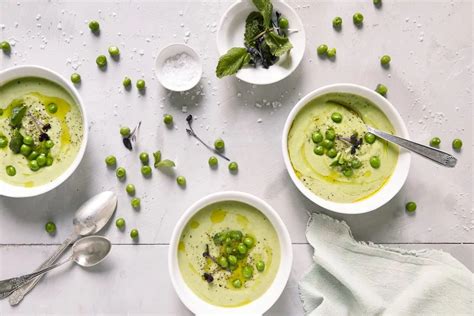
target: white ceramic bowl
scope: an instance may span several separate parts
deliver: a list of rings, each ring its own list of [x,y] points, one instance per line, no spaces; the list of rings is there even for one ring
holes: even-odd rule
[[[350,214],[357,214],[369,212],[382,206],[389,201],[398,193],[405,182],[409,172],[411,157],[409,152],[401,148],[397,164],[392,175],[386,184],[377,192],[368,198],[354,203],[339,203],[326,200],[318,196],[307,188],[297,176],[294,171],[289,157],[288,148],[288,134],[294,119],[298,113],[308,102],[321,95],[336,92],[341,92],[350,93],[361,96],[373,102],[387,117],[394,127],[397,136],[409,139],[408,131],[403,120],[397,110],[388,100],[372,90],[365,87],[353,84],[335,84],[319,88],[308,94],[297,103],[290,113],[285,124],[282,136],[282,149],[284,161],[286,167],[292,180],[299,190],[309,199],[323,208],[339,213]]]
[[[168,262],[169,272],[174,288],[182,302],[194,313],[198,315],[261,315],[271,307],[280,296],[285,287],[291,271],[293,257],[291,241],[289,234],[282,220],[273,208],[264,201],[254,196],[247,193],[232,191],[211,194],[201,199],[188,208],[179,220],[173,232],[171,239],[168,258]],[[187,285],[183,279],[178,264],[177,250],[180,237],[185,226],[193,215],[200,210],[208,205],[222,201],[236,201],[244,203],[254,207],[260,211],[270,220],[278,235],[281,251],[280,266],[273,282],[269,289],[261,296],[247,305],[233,308],[221,307],[210,304],[200,299]]]
[[[190,90],[191,89],[198,84],[202,76],[202,63],[199,56],[194,49],[187,45],[179,43],[175,43],[167,46],[162,49],[159,53],[156,59],[155,64],[155,69],[158,81],[160,82],[162,86],[169,90],[178,92]],[[164,76],[162,71],[164,64],[167,59],[181,53],[185,53],[197,62],[198,66],[198,71],[194,77],[183,85],[175,85],[171,82]]]
[[[299,30],[290,34],[289,39],[294,47],[289,54],[282,56],[278,62],[267,69],[260,66],[256,67],[245,67],[237,72],[236,77],[243,81],[253,84],[264,85],[277,82],[287,77],[297,68],[303,57],[305,49],[306,40],[304,27],[302,22],[295,10],[282,0],[272,0],[274,10],[278,10],[289,22],[289,28]],[[238,0],[226,10],[220,21],[217,34],[217,46],[219,54],[223,56],[231,47],[244,47],[244,42],[245,22],[248,15],[253,11],[258,11],[251,0]]]
[[[29,188],[25,187],[11,185],[0,180],[0,195],[19,198],[35,196],[52,190],[65,181],[76,169],[83,158],[87,143],[88,135],[88,123],[82,99],[77,91],[69,81],[57,73],[49,69],[43,67],[31,65],[26,65],[24,66],[17,66],[0,71],[0,86],[14,79],[24,77],[40,77],[51,81],[57,84],[66,90],[71,96],[79,107],[82,116],[83,124],[83,134],[81,146],[74,160],[65,172],[51,182],[42,185]]]

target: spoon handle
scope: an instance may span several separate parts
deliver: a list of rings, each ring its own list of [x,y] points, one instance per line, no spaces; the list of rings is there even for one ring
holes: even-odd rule
[[[16,288],[9,298],[9,304],[12,306],[19,304],[23,300],[24,296],[32,290],[41,279],[42,275],[36,277],[21,285],[20,287]],[[71,243],[78,239],[77,233],[72,233],[48,259],[37,269],[37,271],[47,267],[53,264],[61,256]]]
[[[367,126],[369,132],[381,138],[405,148],[416,153],[437,163],[447,167],[455,167],[457,160],[454,156],[434,148],[423,145],[406,139],[395,136],[373,128],[369,126]]]

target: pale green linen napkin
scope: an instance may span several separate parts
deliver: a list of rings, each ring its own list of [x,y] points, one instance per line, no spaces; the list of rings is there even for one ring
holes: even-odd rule
[[[388,248],[369,243],[355,241],[347,224],[336,220],[324,214],[313,213],[310,218],[306,234],[308,241],[314,248],[314,263],[299,283],[300,295],[306,315],[473,315],[474,281],[473,274],[464,266],[450,255],[438,250],[409,251],[400,249]]]

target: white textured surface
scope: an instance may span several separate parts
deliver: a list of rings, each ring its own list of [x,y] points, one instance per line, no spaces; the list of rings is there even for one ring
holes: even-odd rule
[[[418,157],[413,157],[409,178],[401,192],[383,208],[370,214],[354,216],[334,216],[347,220],[357,239],[386,243],[402,243],[406,247],[443,247],[473,270],[472,147],[472,2],[411,1],[386,2],[381,9],[375,9],[370,1],[339,2],[291,1],[306,26],[307,50],[301,65],[289,78],[272,86],[254,87],[231,78],[217,80],[213,73],[217,57],[215,34],[218,20],[230,1],[85,2],[1,1],[0,6],[0,40],[7,39],[13,44],[11,58],[0,54],[0,69],[23,64],[37,64],[52,68],[67,77],[76,70],[82,77],[80,92],[86,104],[91,124],[89,146],[83,161],[74,175],[58,189],[42,196],[23,200],[0,198],[0,279],[32,270],[53,248],[44,244],[60,243],[72,230],[72,214],[81,203],[96,192],[106,189],[116,190],[120,195],[117,214],[127,220],[127,231],[136,226],[140,231],[140,245],[132,245],[128,235],[108,226],[104,233],[117,244],[109,260],[90,273],[74,266],[73,273],[59,277],[60,272],[50,276],[16,309],[10,309],[6,301],[0,303],[0,312],[142,312],[176,314],[186,312],[172,291],[166,268],[166,247],[174,224],[185,209],[198,198],[215,191],[235,189],[249,192],[263,198],[277,210],[287,225],[294,243],[306,243],[304,232],[308,211],[321,210],[304,198],[291,183],[283,164],[280,151],[280,134],[287,114],[299,98],[317,87],[336,82],[350,82],[372,87],[381,81],[389,87],[389,100],[396,106],[407,123],[412,139],[427,143],[432,136],[442,137],[442,149],[450,151],[450,141],[459,136],[465,143],[455,170],[445,169]],[[185,41],[196,49],[204,62],[204,76],[199,87],[184,95],[166,92],[158,84],[154,74],[154,58],[160,49],[169,43]],[[209,169],[207,162],[210,153],[186,135],[184,120],[186,111],[198,117],[195,123],[196,133],[210,141],[220,136],[226,141],[228,157],[239,162],[240,173],[233,177],[222,162],[217,171]],[[177,172],[186,176],[188,184],[184,190],[177,186],[174,179],[154,171],[152,179],[142,179],[137,152],[161,149],[164,157],[175,160],[178,165]],[[274,314],[302,314],[295,285],[302,272],[310,263],[310,251],[306,245],[295,245],[295,267],[288,290],[272,310]],[[115,154],[128,172],[128,181],[135,184],[143,206],[137,213],[131,209],[124,187],[102,161],[107,154]],[[121,125],[134,126],[139,120],[143,121],[138,149],[132,155],[122,146],[118,131]],[[111,60],[105,73],[94,64],[98,54],[106,54],[109,45],[118,45],[121,51],[121,59],[117,62]],[[135,88],[125,92],[121,83],[126,74],[134,80],[145,78],[148,87],[145,95],[140,95]],[[322,42],[337,48],[337,61],[320,60],[314,48]],[[44,232],[43,225],[50,218],[58,225],[58,234],[52,238]],[[351,16],[357,10],[365,15],[364,27],[359,30],[352,25]],[[92,35],[87,26],[87,19],[98,19],[101,24],[101,36]],[[169,130],[162,122],[163,113],[172,113],[175,119],[175,129]],[[405,214],[404,203],[414,199],[418,205],[416,215]],[[331,21],[337,14],[344,19],[342,32],[332,30]],[[390,70],[380,68],[379,57],[384,54],[392,55]],[[466,243],[470,245],[431,245],[433,243]],[[80,298],[90,297],[91,303],[85,304]],[[408,245],[412,243],[426,243],[430,245]]]

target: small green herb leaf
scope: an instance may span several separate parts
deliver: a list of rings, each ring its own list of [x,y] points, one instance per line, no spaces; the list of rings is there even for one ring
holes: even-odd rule
[[[15,130],[15,131],[12,137],[11,138],[9,145],[9,147],[12,151],[12,152],[16,154],[20,153],[20,149],[23,143],[23,137],[19,130]]]
[[[27,107],[23,105],[21,105],[13,108],[11,113],[10,120],[10,125],[13,127],[19,127],[21,124],[22,120],[26,113],[27,109]]]
[[[172,161],[168,159],[165,159],[165,160],[158,162],[160,163],[155,164],[155,167],[160,168],[170,168],[175,167],[175,163]]]
[[[220,57],[216,70],[216,74],[218,78],[221,78],[228,75],[232,75],[238,72],[241,68],[249,63],[250,59],[250,54],[248,53],[246,48],[231,48],[226,54]]]
[[[271,53],[276,56],[279,57],[288,52],[293,48],[293,46],[287,37],[281,36],[273,32],[270,32],[265,35],[265,42],[270,48]]]
[[[260,12],[263,17],[263,20],[265,28],[267,28],[271,26],[271,21],[273,9],[273,6],[270,0],[253,0],[253,2],[256,7]]]
[[[263,25],[263,18],[261,14],[261,13],[255,11],[251,13],[250,13],[246,20],[246,24],[244,36],[244,43],[246,47],[256,47],[256,39],[258,35],[265,31],[265,27]]]
[[[154,161],[154,166],[156,169],[161,161],[161,151],[157,151],[153,153]]]

